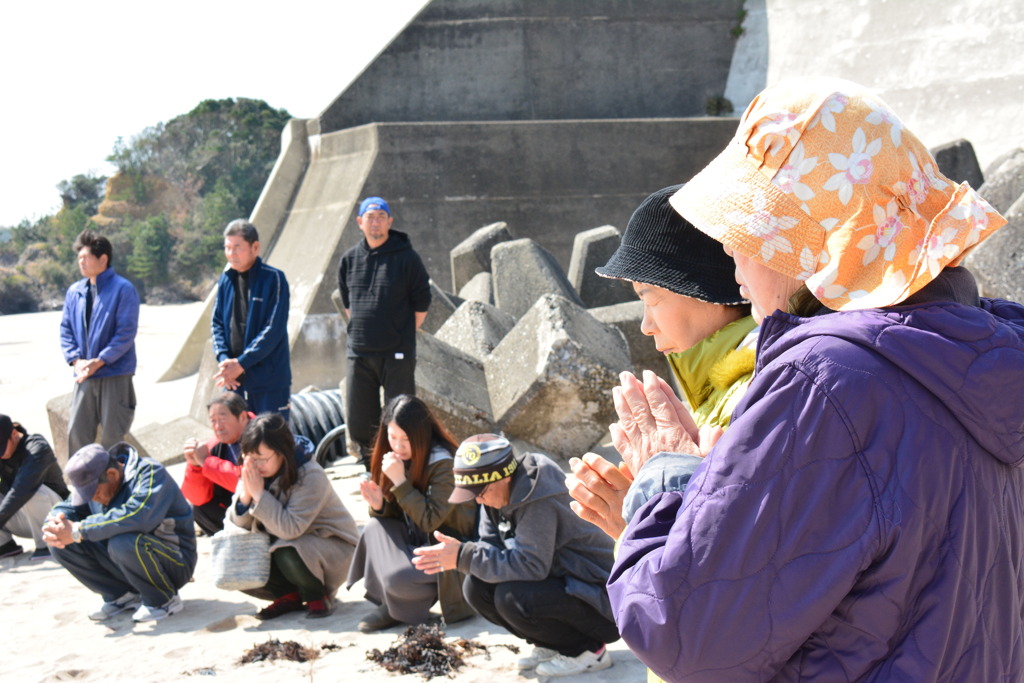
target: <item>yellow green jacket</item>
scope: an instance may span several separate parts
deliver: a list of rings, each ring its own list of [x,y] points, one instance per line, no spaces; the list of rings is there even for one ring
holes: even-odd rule
[[[698,426],[711,425],[725,427],[729,425],[732,413],[751,380],[754,368],[756,335],[750,333],[757,328],[754,319],[749,315],[725,326],[686,351],[668,354],[668,361]]]
[[[668,361],[698,426],[710,425],[728,427],[733,410],[745,392],[752,377],[755,363],[756,334],[751,334],[757,327],[752,316],[746,316],[722,328],[686,351],[668,354]],[[661,683],[661,679],[648,670],[647,675],[648,683]]]

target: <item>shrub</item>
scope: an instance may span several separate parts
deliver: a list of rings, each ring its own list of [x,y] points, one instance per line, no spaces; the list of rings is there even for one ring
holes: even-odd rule
[[[38,301],[28,278],[20,274],[8,272],[0,276],[0,314],[11,314],[37,312],[38,308]]]
[[[734,107],[730,100],[721,95],[717,95],[708,98],[705,102],[705,111],[708,116],[720,116],[734,113]]]

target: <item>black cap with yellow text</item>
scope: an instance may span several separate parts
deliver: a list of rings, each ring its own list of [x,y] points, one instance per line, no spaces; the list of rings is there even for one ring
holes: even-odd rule
[[[456,453],[453,471],[455,482],[455,488],[449,498],[449,502],[455,504],[467,502],[476,498],[488,484],[511,476],[518,466],[511,444],[507,439],[493,434],[482,434],[470,437],[461,444]]]

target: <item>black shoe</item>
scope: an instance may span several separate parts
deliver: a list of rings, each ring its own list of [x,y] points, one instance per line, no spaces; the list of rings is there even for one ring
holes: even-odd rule
[[[23,553],[24,551],[22,547],[12,539],[0,547],[0,559],[15,557]]]
[[[37,548],[32,552],[30,560],[34,561],[38,561],[42,560],[51,559],[52,557],[48,546],[46,547]]]

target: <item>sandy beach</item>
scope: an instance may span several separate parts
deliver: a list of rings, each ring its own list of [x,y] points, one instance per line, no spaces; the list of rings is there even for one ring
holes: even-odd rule
[[[264,624],[252,615],[264,603],[237,592],[217,590],[209,579],[209,539],[199,538],[199,560],[194,580],[180,591],[186,609],[156,624],[133,624],[128,612],[102,624],[90,621],[85,615],[99,606],[100,598],[79,584],[54,561],[30,561],[28,553],[0,561],[0,606],[8,655],[0,663],[0,681],[153,681],[190,680],[196,676],[211,676],[223,681],[416,681],[423,676],[391,674],[365,658],[368,651],[390,647],[403,630],[402,626],[373,634],[360,634],[355,625],[373,606],[363,599],[361,583],[339,593],[334,613],[326,619],[311,621],[298,612]],[[71,391],[70,369],[62,362],[59,345],[59,311],[0,317],[0,411],[25,424],[30,431],[50,437],[45,405],[50,398]],[[200,311],[202,303],[169,306],[142,306],[137,344],[139,363],[135,383],[138,400],[135,427],[167,422],[188,412],[196,377],[158,384],[155,380],[165,371]],[[514,646],[527,653],[531,646],[478,617],[447,627],[449,638],[468,638],[487,646],[490,651],[466,657],[466,665],[450,680],[473,683],[538,679],[534,672],[517,673]],[[332,646],[311,663],[281,661],[239,665],[238,660],[253,646],[274,638],[316,648]],[[615,666],[602,672],[557,680],[576,681],[644,681],[643,665],[619,642],[610,645]],[[361,525],[368,518],[357,488],[359,467],[343,463],[327,470],[338,493]],[[169,468],[179,483],[184,469],[178,464]],[[19,539],[25,548],[31,551],[31,540]]]

